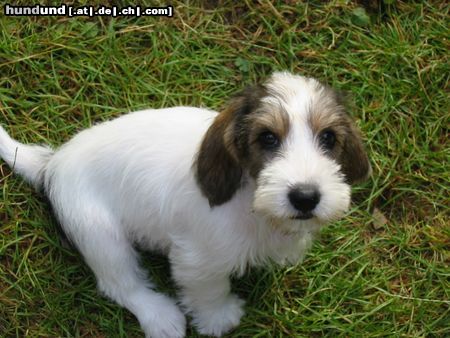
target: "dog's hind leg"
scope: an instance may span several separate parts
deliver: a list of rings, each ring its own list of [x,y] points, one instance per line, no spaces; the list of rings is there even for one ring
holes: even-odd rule
[[[85,208],[76,208],[88,212],[70,220],[59,214],[65,229],[69,236],[80,250],[86,261],[95,274],[100,291],[133,313],[137,318],[147,337],[158,338],[173,338],[185,336],[186,318],[172,299],[151,289],[151,284],[145,279],[145,274],[138,264],[137,254],[125,234],[123,229],[107,211],[92,206]]]

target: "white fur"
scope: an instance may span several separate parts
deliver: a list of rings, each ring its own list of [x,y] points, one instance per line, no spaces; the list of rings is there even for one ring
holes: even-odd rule
[[[203,136],[218,113],[205,109],[183,107],[135,112],[93,127],[80,133],[54,153],[44,147],[24,145],[12,140],[0,126],[0,156],[31,182],[43,185],[64,230],[83,255],[87,263],[95,273],[100,291],[135,314],[147,337],[184,337],[186,324],[183,312],[191,314],[199,333],[219,336],[238,325],[243,312],[243,301],[230,293],[229,274],[242,274],[248,266],[262,264],[274,261],[282,264],[299,262],[310,245],[313,237],[323,223],[341,216],[348,208],[350,200],[350,188],[343,180],[339,165],[321,153],[306,122],[307,107],[316,96],[312,80],[277,72],[268,84],[289,98],[288,102],[277,102],[288,112],[292,126],[281,150],[283,154],[263,169],[257,182],[247,175],[245,185],[234,194],[231,200],[221,205],[211,208],[199,189],[194,174],[193,164]],[[170,298],[154,291],[137,261],[136,253],[132,245],[136,243],[147,249],[162,251],[169,255],[174,279],[180,287],[180,307]],[[313,219],[302,221],[290,219],[294,212],[286,197],[289,184],[312,182],[318,185],[322,197]]]

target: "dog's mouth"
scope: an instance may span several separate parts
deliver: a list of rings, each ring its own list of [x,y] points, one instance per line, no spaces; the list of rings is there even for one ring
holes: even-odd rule
[[[301,212],[297,213],[297,215],[291,217],[291,219],[300,220],[307,220],[313,218],[314,216],[312,212],[308,211],[309,212]]]

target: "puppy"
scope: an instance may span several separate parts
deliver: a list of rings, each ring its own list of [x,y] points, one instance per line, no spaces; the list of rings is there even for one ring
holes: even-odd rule
[[[366,179],[370,173],[370,165],[359,134],[338,96],[333,90],[313,79],[277,71],[263,84],[250,87],[237,94],[220,113],[206,109],[179,107],[135,112],[84,130],[56,151],[44,146],[22,144],[14,140],[0,127],[0,156],[18,173],[46,194],[65,233],[82,254],[86,262],[95,274],[99,288],[105,295],[130,311],[136,316],[147,337],[184,337],[186,325],[185,314],[190,315],[197,330],[202,334],[220,336],[239,324],[243,311],[243,301],[230,292],[230,274],[241,275],[247,267],[275,262],[295,264],[301,260],[321,226],[344,215],[349,208],[351,184]],[[156,291],[139,265],[135,245],[151,250],[157,250],[167,254],[170,260],[173,277],[180,289],[178,302]]]

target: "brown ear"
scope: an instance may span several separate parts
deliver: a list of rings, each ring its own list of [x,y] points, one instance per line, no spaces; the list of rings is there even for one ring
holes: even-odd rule
[[[229,200],[240,186],[242,170],[237,160],[231,154],[225,144],[225,132],[230,122],[225,116],[219,115],[208,130],[204,138],[199,151],[196,164],[196,178],[203,194],[209,201],[211,207],[222,204]]]
[[[342,170],[348,183],[351,184],[362,182],[369,178],[372,171],[370,163],[362,142],[361,136],[351,120],[350,127],[343,146],[343,150],[341,156],[341,160]]]
[[[245,116],[256,108],[263,93],[263,87],[259,86],[254,86],[245,89],[231,100],[228,105],[216,118],[205,135],[198,154],[196,162],[196,176],[197,182],[203,194],[208,200],[211,207],[223,204],[232,198],[236,190],[240,188],[243,169],[241,165],[241,161],[246,149],[246,126]]]

